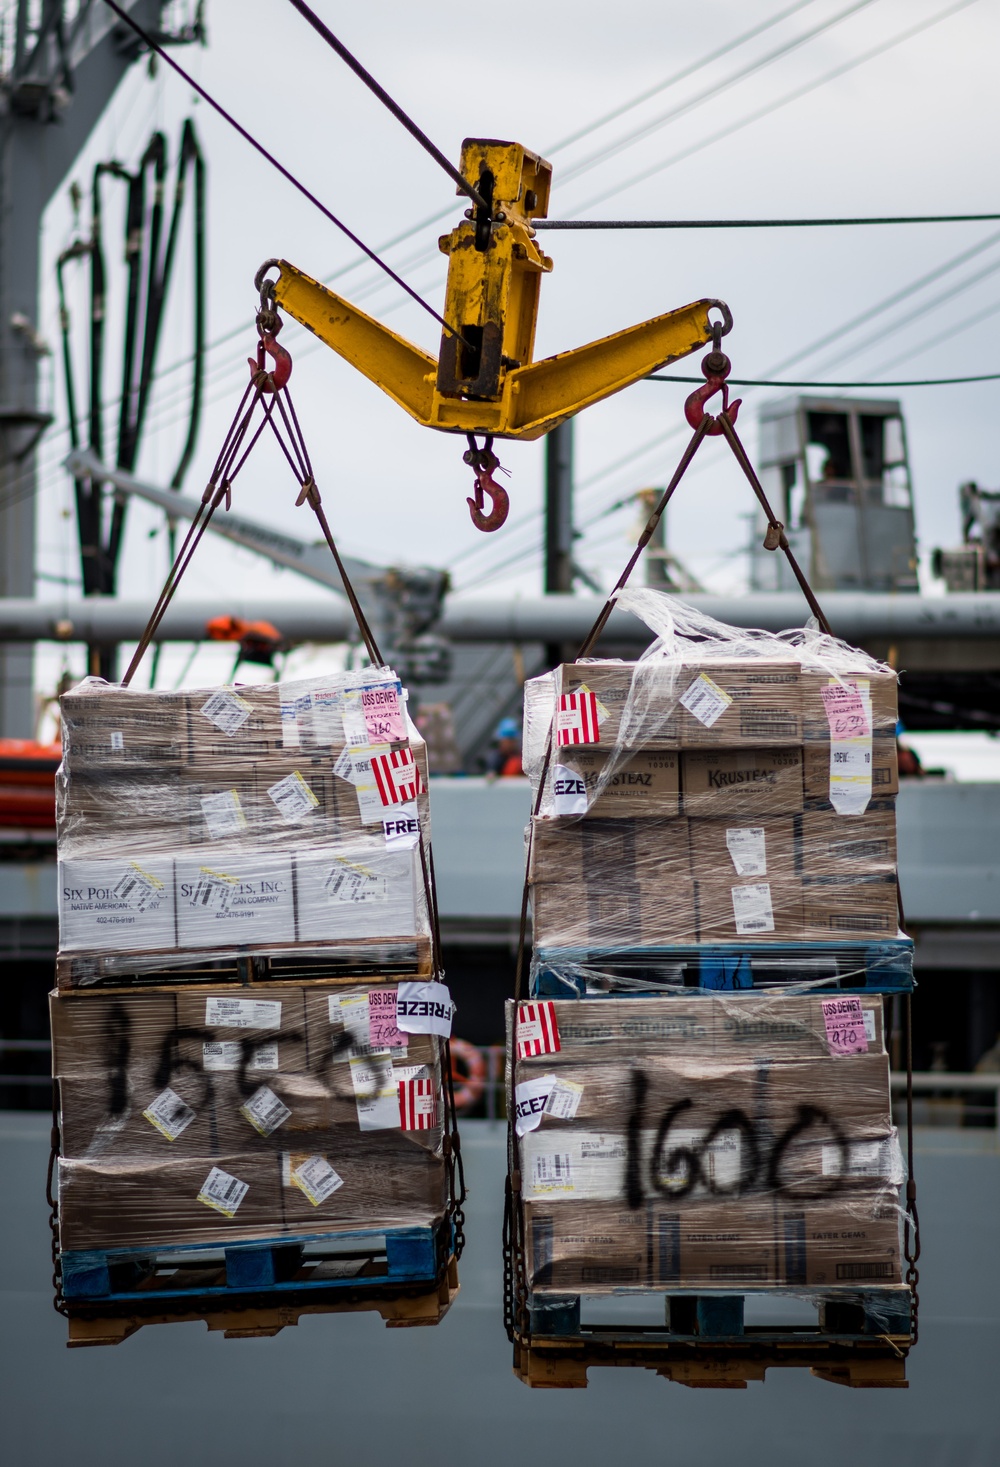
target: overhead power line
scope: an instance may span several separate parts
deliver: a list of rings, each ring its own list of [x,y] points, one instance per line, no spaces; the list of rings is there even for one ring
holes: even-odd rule
[[[340,219],[209,93],[147,32],[114,0],[104,0],[110,9],[133,31],[146,46],[167,64],[247,142],[375,264],[429,314],[452,335],[460,335],[401,277],[371,248]]]
[[[871,389],[955,385],[1000,380],[1000,372],[966,376],[930,379],[915,379],[891,381],[845,381],[825,382],[730,378],[726,379],[731,386],[828,389]],[[705,377],[653,374],[644,380],[692,384],[705,382]]]
[[[1000,212],[966,214],[832,218],[677,220],[561,220],[538,218],[532,220],[532,226],[537,229],[562,230],[655,230],[844,227],[924,224],[931,223],[986,222],[1000,220]]]
[[[446,157],[401,107],[384,89],[303,0],[289,0],[293,7],[364,83],[392,114],[420,144],[457,185],[478,207],[489,213],[489,206],[478,191]]]

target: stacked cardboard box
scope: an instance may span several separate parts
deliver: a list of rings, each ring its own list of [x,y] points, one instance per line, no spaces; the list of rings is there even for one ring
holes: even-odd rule
[[[138,693],[90,679],[63,697],[63,762],[57,783],[59,853],[60,951],[69,980],[87,981],[89,959],[104,973],[172,968],[229,957],[308,950],[323,955],[355,951],[374,940],[417,947],[429,932],[421,869],[420,841],[428,839],[427,770],[424,744],[406,716],[403,690],[389,669],[371,669],[296,683],[172,693]]]
[[[899,1283],[899,1156],[892,1123],[881,997],[765,990],[738,996],[692,993],[685,983],[715,987],[721,961],[735,953],[746,978],[813,986],[852,961],[849,943],[897,936],[895,816],[895,674],[826,637],[778,638],[721,627],[665,596],[647,618],[661,639],[642,661],[570,663],[526,685],[525,759],[538,799],[527,842],[536,967],[588,998],[536,1001],[512,1008],[509,1023],[529,1287],[544,1294],[617,1289],[831,1288]],[[637,984],[665,996],[617,997]]]
[[[540,950],[611,946],[636,948],[732,942],[831,942],[897,935],[895,796],[898,789],[895,748],[896,675],[846,651],[822,673],[795,654],[733,657],[696,646],[662,662],[569,664],[527,686],[527,722],[546,728],[549,756],[542,807],[532,826],[530,871],[536,948]]]
[[[53,1070],[61,1100],[60,1241],[62,1250],[215,1243],[379,1227],[433,1224],[446,1207],[440,1097],[441,1039],[432,1034],[402,1033],[393,1024],[398,989],[383,982],[354,988],[284,985],[254,989],[198,988],[114,993],[52,993]]]
[[[522,1006],[514,1035],[514,1005],[508,1013],[512,1041],[522,1051],[513,1061],[530,1288],[539,1293],[603,1292],[618,1288],[835,1287],[900,1283],[898,1187],[903,1169],[892,1123],[881,997],[855,999],[860,1016],[848,1051],[821,998],[747,995],[557,1001]],[[537,1017],[543,1038],[533,1042]]]

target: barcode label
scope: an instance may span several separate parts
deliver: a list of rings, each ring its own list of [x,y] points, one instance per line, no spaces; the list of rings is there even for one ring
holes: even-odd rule
[[[388,887],[386,879],[365,866],[350,862],[343,858],[337,858],[324,883],[324,889],[329,899],[341,902],[359,903],[384,901],[388,899]]]
[[[737,935],[746,935],[774,932],[775,927],[769,882],[732,887],[731,892]]]
[[[188,903],[192,907],[199,907],[222,914],[228,913],[238,884],[235,879],[224,874],[200,867],[198,879]]]
[[[537,1154],[533,1159],[533,1185],[535,1190],[550,1188],[572,1189],[572,1171],[569,1153]]]
[[[368,1131],[400,1128],[400,1114],[397,1085],[392,1060],[387,1053],[373,1054],[366,1058],[349,1060],[360,1131]]]
[[[312,1155],[291,1170],[290,1177],[291,1183],[302,1191],[313,1206],[318,1206],[328,1197],[343,1185],[343,1180],[322,1155]]]
[[[242,999],[214,996],[206,999],[205,1024],[215,1027],[258,1029],[279,1028],[281,1022],[282,1002],[273,1000]]]
[[[116,752],[120,752],[124,751],[124,736],[122,731],[111,731],[110,736],[110,743],[112,751]]]
[[[703,672],[695,680],[680,698],[680,703],[704,726],[708,728],[712,727],[734,700],[728,694]]]
[[[240,1112],[261,1136],[268,1137],[293,1113],[269,1087],[263,1085],[239,1108]]]
[[[301,821],[319,807],[320,801],[299,772],[293,772],[267,789],[268,795],[277,808],[283,820],[289,823],[296,823]]]
[[[766,857],[765,832],[762,827],[726,829],[726,845],[738,876],[762,876],[767,874]]]
[[[201,1188],[197,1200],[230,1218],[234,1217],[249,1189],[249,1185],[221,1169],[213,1166]]]
[[[211,723],[227,736],[232,737],[251,715],[252,705],[235,694],[219,689],[202,706],[200,711]]]
[[[276,1071],[279,1067],[278,1044],[274,1041],[250,1046],[246,1052],[243,1043],[235,1041],[207,1041],[203,1043],[203,1068],[207,1071],[237,1071],[245,1064],[247,1071]]]
[[[142,1113],[145,1119],[170,1141],[176,1140],[195,1118],[196,1113],[169,1087],[160,1093]]]
[[[545,1107],[545,1114],[553,1116],[559,1119],[571,1120],[576,1117],[584,1092],[584,1085],[558,1077],[550,1092]]]
[[[242,808],[238,793],[234,788],[224,791],[200,797],[200,803],[210,836],[214,839],[218,839],[241,833],[247,828],[248,823]]]
[[[113,889],[115,898],[132,910],[143,912],[160,902],[165,890],[164,883],[154,876],[146,872],[133,862],[129,866]]]

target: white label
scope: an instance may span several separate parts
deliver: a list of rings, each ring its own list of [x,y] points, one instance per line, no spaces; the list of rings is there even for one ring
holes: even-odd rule
[[[748,884],[731,888],[734,914],[737,934],[744,935],[773,932],[775,928],[769,883]]]
[[[516,1131],[518,1135],[523,1135],[539,1126],[546,1109],[548,1098],[556,1082],[556,1076],[551,1073],[519,1083],[515,1088]]]
[[[560,816],[585,815],[588,808],[586,784],[580,775],[568,767],[556,764],[552,777],[553,807],[555,815]]]
[[[382,819],[386,847],[393,849],[414,849],[419,843],[420,831],[417,801],[402,802],[396,807],[392,816]]]
[[[322,1155],[315,1155],[308,1158],[292,1170],[290,1176],[291,1183],[300,1189],[314,1206],[318,1206],[343,1185],[343,1180]]]
[[[680,703],[704,726],[708,728],[712,727],[734,700],[705,673],[701,672],[680,698]]]
[[[170,1141],[176,1140],[195,1118],[195,1113],[172,1089],[168,1088],[160,1093],[143,1112],[143,1117]]]
[[[296,698],[281,701],[280,708],[282,742],[283,748],[298,747],[302,744],[302,732],[309,727],[312,704],[311,695],[307,693]]]
[[[446,985],[432,981],[399,982],[397,993],[397,1026],[402,1032],[434,1034],[446,1038],[450,1037],[453,1018],[456,1008]]]
[[[283,820],[289,823],[296,823],[301,821],[319,807],[320,801],[298,770],[293,772],[267,789],[268,795],[277,808]]]
[[[706,1184],[711,1189],[728,1190],[738,1185],[741,1174],[741,1133],[736,1129],[718,1134],[706,1147],[704,1140],[705,1132],[694,1129],[671,1129],[669,1136],[669,1146],[665,1145],[661,1153],[662,1169],[657,1179],[661,1190],[669,1194],[672,1189],[686,1192],[690,1185],[690,1162],[681,1156],[672,1172],[665,1169],[667,1160],[674,1149],[697,1153],[703,1181],[697,1188],[699,1194],[704,1193]]]
[[[333,772],[336,776],[356,784],[355,758],[351,748],[347,747],[342,751],[333,765]]]
[[[740,876],[763,876],[767,874],[766,861],[765,832],[762,827],[726,829],[726,844],[736,872]]]
[[[206,999],[205,1024],[211,1026],[244,1029],[270,1029],[280,1027],[282,1007],[281,1001],[271,1001],[213,996]]]
[[[238,793],[234,788],[224,791],[200,797],[201,808],[211,837],[217,839],[239,834],[247,828],[248,823],[240,802]]]
[[[164,883],[150,873],[138,866],[135,862],[131,862],[127,869],[113,889],[113,895],[129,910],[143,912],[156,904],[162,899],[164,892]]]
[[[552,1153],[550,1154],[538,1154],[533,1157],[532,1170],[532,1188],[537,1195],[556,1191],[571,1192],[574,1190],[570,1153]]]
[[[276,1071],[279,1067],[279,1053],[277,1043],[272,1041],[248,1047],[246,1060],[244,1060],[244,1045],[239,1041],[206,1041],[203,1045],[203,1068],[207,1071],[238,1071],[245,1063],[247,1071]]]
[[[124,736],[122,731],[112,731],[110,734],[110,742],[112,751],[116,752],[120,752],[124,751]]]
[[[232,737],[251,715],[252,705],[235,694],[221,689],[211,695],[200,711],[211,723],[228,736]]]
[[[217,1167],[213,1167],[202,1185],[197,1200],[230,1218],[234,1216],[249,1189],[249,1185]]]
[[[369,1131],[400,1128],[400,1115],[396,1080],[392,1060],[388,1055],[371,1054],[368,1058],[350,1060],[350,1067],[360,1131]]]
[[[571,1120],[576,1117],[584,1092],[584,1085],[561,1078],[557,1078],[549,1094],[545,1108],[545,1113],[558,1119]]]
[[[340,690],[332,688],[316,688],[311,695],[311,714],[313,741],[318,745],[331,745],[340,740],[342,733],[341,705],[342,697]]]
[[[869,1043],[872,1044],[876,1041],[876,1027],[875,1014],[874,1009],[863,1009],[863,1019],[866,1037]]]
[[[240,1112],[261,1136],[266,1137],[272,1134],[292,1113],[275,1093],[266,1086],[262,1086],[239,1108]]]
[[[363,865],[337,857],[324,883],[324,890],[329,898],[334,901],[356,903],[385,901],[388,897],[387,879]]]
[[[823,1144],[822,1149],[822,1172],[823,1176],[874,1177],[897,1183],[903,1180],[902,1160],[899,1150],[897,1138],[892,1136],[870,1141],[849,1141],[846,1147],[846,1156],[840,1147],[835,1144]]]

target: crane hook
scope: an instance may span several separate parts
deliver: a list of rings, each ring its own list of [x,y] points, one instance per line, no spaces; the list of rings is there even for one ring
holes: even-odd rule
[[[717,346],[702,360],[701,367],[707,380],[686,399],[684,411],[687,421],[693,429],[699,428],[705,416],[709,416],[710,422],[707,433],[713,436],[720,435],[723,430],[719,418],[705,414],[704,404],[720,390],[723,396],[722,412],[719,416],[725,415],[731,426],[735,424],[742,399],[737,399],[730,405],[727,378],[732,366],[729,359]]]
[[[475,497],[466,498],[473,524],[481,531],[489,533],[498,530],[506,521],[509,511],[509,497],[505,489],[492,478],[493,471],[501,467],[498,459],[492,450],[493,437],[486,436],[482,450],[477,445],[474,436],[470,434],[466,436],[470,446],[462,460],[473,468],[475,473]],[[489,514],[484,513],[484,498],[488,494],[493,504]]]
[[[286,386],[291,374],[292,366],[292,359],[288,351],[276,342],[273,332],[261,333],[256,359],[247,358],[251,371],[251,381],[263,393],[276,393]],[[274,369],[270,372],[266,371],[265,352],[274,359]]]

